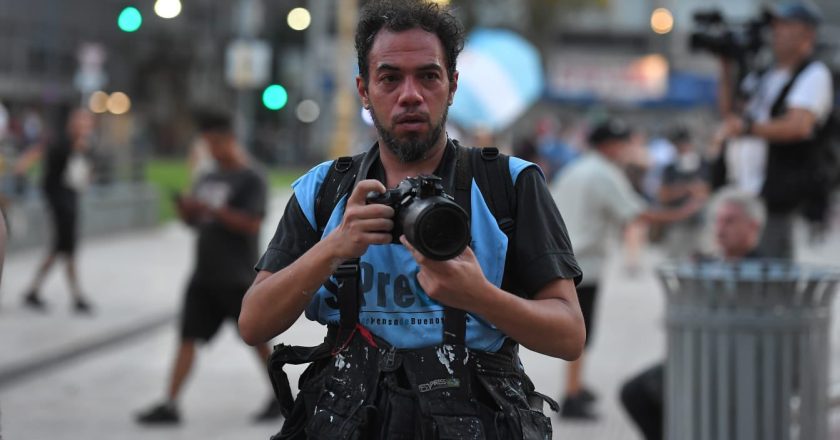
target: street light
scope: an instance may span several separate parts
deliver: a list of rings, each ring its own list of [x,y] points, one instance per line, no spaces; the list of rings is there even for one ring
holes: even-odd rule
[[[122,10],[118,17],[118,27],[125,32],[135,32],[141,27],[143,19],[141,14],[138,9],[130,5]]]
[[[155,13],[162,18],[166,19],[170,19],[175,17],[179,15],[182,9],[182,5],[180,0],[156,0],[154,7]]]
[[[291,10],[287,16],[287,22],[290,28],[294,30],[300,31],[304,30],[310,26],[311,20],[311,14],[306,8],[298,7]]]

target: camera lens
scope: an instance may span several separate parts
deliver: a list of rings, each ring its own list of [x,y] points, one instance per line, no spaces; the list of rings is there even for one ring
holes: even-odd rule
[[[426,208],[418,217],[413,229],[413,237],[409,237],[416,248],[427,257],[437,260],[445,260],[453,258],[461,253],[470,242],[470,234],[468,221],[464,212],[456,204],[435,204]]]

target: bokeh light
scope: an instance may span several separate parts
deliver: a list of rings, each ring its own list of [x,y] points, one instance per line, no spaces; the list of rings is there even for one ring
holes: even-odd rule
[[[134,7],[127,7],[123,9],[118,18],[118,27],[125,32],[135,32],[141,27],[143,19],[139,10]]]
[[[311,17],[310,13],[307,9],[299,7],[291,10],[287,17],[287,22],[290,28],[294,30],[300,31],[304,30],[309,27],[311,21]]]
[[[102,91],[94,91],[90,96],[88,100],[88,106],[90,110],[94,113],[104,113],[109,110],[107,104],[109,96],[108,94]]]
[[[271,110],[280,110],[285,106],[288,100],[288,95],[286,90],[283,86],[276,84],[272,84],[265,89],[262,96],[263,103],[265,107]]]
[[[154,7],[155,13],[162,18],[166,19],[170,19],[176,17],[180,14],[182,9],[182,5],[180,0],[156,0]]]
[[[114,114],[119,115],[127,113],[131,107],[131,100],[125,93],[121,92],[114,92],[108,97],[107,102],[107,110]]]
[[[650,23],[652,30],[659,34],[667,34],[673,29],[674,23],[674,19],[672,14],[667,8],[658,8],[652,12]]]
[[[311,100],[304,100],[299,103],[296,109],[296,115],[298,119],[302,122],[307,123],[311,123],[317,120],[320,115],[320,107],[315,101]]]

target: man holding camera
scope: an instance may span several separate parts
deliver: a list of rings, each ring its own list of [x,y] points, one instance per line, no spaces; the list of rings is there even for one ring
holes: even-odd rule
[[[324,344],[310,349],[277,346],[272,363],[311,363],[301,378],[300,391],[293,405],[285,399],[286,421],[278,438],[468,438],[551,438],[550,420],[541,414],[543,397],[535,392],[518,359],[517,343],[550,356],[573,359],[580,355],[584,339],[583,321],[575,292],[575,279],[581,277],[563,223],[537,167],[517,159],[485,154],[489,164],[507,158],[513,213],[502,226],[492,214],[477,177],[468,179],[471,244],[452,259],[440,260],[424,256],[404,235],[393,244],[394,206],[365,201],[399,185],[407,176],[436,175],[445,191],[463,206],[458,183],[467,167],[463,148],[448,138],[443,128],[458,85],[457,56],[463,46],[462,27],[450,13],[430,1],[369,1],[362,11],[356,34],[359,69],[356,85],[363,106],[370,112],[378,132],[378,142],[365,154],[352,190],[338,200],[322,232],[317,213],[329,199],[322,194],[334,172],[347,172],[342,159],[321,164],[299,179],[273,240],[257,266],[259,273],[243,302],[239,328],[246,343],[259,344],[285,332],[302,314],[329,327]],[[288,382],[274,385],[288,391]]]
[[[818,133],[827,120],[832,107],[832,83],[830,71],[822,62],[813,59],[818,25],[821,20],[820,12],[811,4],[804,2],[793,2],[772,9],[772,36],[771,45],[775,63],[766,71],[749,72],[740,86],[740,94],[732,93],[733,60],[724,59],[720,93],[720,103],[724,119],[719,134],[728,141],[718,163],[723,165],[726,181],[754,194],[760,194],[768,210],[768,218],[759,248],[766,257],[793,258],[792,226],[794,213],[809,194],[820,190],[819,169],[822,143]],[[734,99],[741,94],[745,99]]]

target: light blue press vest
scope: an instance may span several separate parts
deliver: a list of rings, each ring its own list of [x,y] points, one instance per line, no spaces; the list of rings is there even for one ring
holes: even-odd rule
[[[418,266],[406,248],[400,244],[383,245],[372,245],[360,259],[361,269],[361,299],[359,321],[362,325],[397,348],[411,349],[442,344],[443,306],[427,296],[416,280]],[[500,286],[503,277],[508,238],[499,228],[474,179],[471,184],[471,245],[486,278],[496,286]],[[315,167],[292,184],[296,198],[311,227],[317,229],[315,217],[315,199],[333,161],[327,161]],[[495,352],[503,345],[505,335],[488,322],[475,315],[467,314],[466,343],[470,349]],[[306,317],[326,325],[339,325],[339,311],[336,297],[323,286],[314,295],[306,310]],[[337,204],[326,224],[322,239],[339,225],[343,216],[348,195],[345,195]],[[521,171],[534,164],[511,156],[508,162],[514,185]]]

